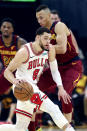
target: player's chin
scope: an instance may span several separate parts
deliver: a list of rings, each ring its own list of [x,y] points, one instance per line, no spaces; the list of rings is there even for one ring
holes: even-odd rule
[[[42,27],[44,27],[44,25],[42,24],[39,25]]]

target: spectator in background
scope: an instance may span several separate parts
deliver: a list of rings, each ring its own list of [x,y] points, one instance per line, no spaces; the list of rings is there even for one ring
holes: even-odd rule
[[[11,123],[15,123],[15,114],[14,113],[16,105],[16,98],[14,97],[13,92],[11,88],[9,88],[4,94],[0,96],[0,104],[1,102],[0,106],[1,104],[0,117],[0,125],[2,121],[2,123],[8,123],[10,124]]]
[[[26,41],[22,38],[16,35],[14,35],[14,21],[10,18],[4,18],[0,23],[0,29],[1,33],[0,38],[0,61],[2,66],[3,64],[3,69],[1,73],[0,74],[0,95],[3,94],[4,94],[4,93],[7,89],[11,87],[11,84],[4,78],[3,74],[4,70],[8,65],[10,62],[14,57],[17,51],[20,47],[26,43]]]
[[[52,22],[59,21],[61,21],[61,18],[60,18],[58,13],[57,10],[51,10],[51,18]]]

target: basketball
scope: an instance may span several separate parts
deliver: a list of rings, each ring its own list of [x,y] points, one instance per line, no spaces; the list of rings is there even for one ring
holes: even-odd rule
[[[17,99],[23,101],[27,101],[28,100],[32,98],[30,97],[32,97],[34,92],[33,89],[32,85],[30,83],[23,81],[20,82],[20,83],[15,86],[14,91],[14,95],[16,98]]]

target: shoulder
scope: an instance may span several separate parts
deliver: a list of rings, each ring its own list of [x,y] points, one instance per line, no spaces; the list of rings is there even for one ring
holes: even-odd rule
[[[58,22],[55,26],[55,32],[57,33],[61,33],[66,32],[67,35],[71,34],[70,33],[69,29],[68,28],[65,23],[61,22]]]
[[[25,46],[21,47],[17,52],[15,58],[18,62],[25,62],[29,57],[29,53]]]
[[[62,22],[57,22],[55,26],[55,28],[57,27],[61,28],[59,27],[65,28],[67,26]]]
[[[23,46],[18,50],[17,54],[21,55],[21,58],[23,55],[23,57],[27,55],[27,51],[28,53],[26,46],[27,48],[26,44]]]

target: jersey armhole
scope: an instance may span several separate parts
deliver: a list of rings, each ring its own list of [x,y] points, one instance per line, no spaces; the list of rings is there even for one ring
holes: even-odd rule
[[[30,57],[29,58],[30,54],[30,53],[27,45],[24,45],[25,49],[26,48],[28,55],[27,61],[26,59],[25,63],[24,61],[23,64],[27,63]]]

